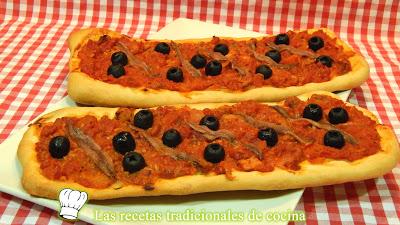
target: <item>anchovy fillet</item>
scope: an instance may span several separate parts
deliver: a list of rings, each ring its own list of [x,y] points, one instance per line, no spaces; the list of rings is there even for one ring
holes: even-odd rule
[[[140,136],[142,136],[153,148],[155,150],[161,154],[164,155],[168,156],[176,160],[181,160],[189,162],[197,168],[200,169],[206,166],[192,156],[184,152],[179,152],[172,148],[166,146],[157,139],[150,136],[147,132],[143,130],[130,125],[130,128],[138,132]]]
[[[194,67],[185,59],[184,58],[179,48],[178,44],[172,41],[171,40],[171,45],[173,49],[174,49],[181,64],[186,70],[190,72],[193,77],[200,77],[201,75],[200,71],[199,71]]]
[[[327,123],[323,123],[317,122],[313,120],[305,118],[295,118],[290,116],[286,110],[282,107],[276,105],[271,107],[273,108],[284,117],[289,120],[292,121],[305,121],[318,128],[328,130],[333,130],[341,132],[343,135],[345,140],[350,143],[353,144],[358,144],[358,141],[350,134],[340,129],[333,125]]]
[[[150,66],[149,66],[143,61],[138,58],[132,54],[130,50],[125,44],[121,42],[117,42],[117,48],[126,54],[128,58],[128,64],[135,67],[138,67],[144,71],[148,76],[153,76],[151,77],[158,76],[158,74],[154,74],[152,71]]]
[[[68,120],[66,123],[67,127],[67,132],[70,137],[75,140],[78,145],[85,153],[103,173],[112,179],[116,179],[116,174],[114,168],[112,159],[108,155],[104,153],[99,145],[89,136],[85,134],[82,130],[78,128],[73,126],[72,121]]]
[[[286,126],[268,122],[258,120],[246,114],[240,113],[236,113],[232,115],[237,115],[243,118],[246,122],[255,127],[259,129],[272,128],[278,132],[279,133],[283,134],[287,134],[291,136],[297,140],[299,142],[303,144],[308,145],[312,143],[310,140],[307,140],[294,133],[294,131],[287,127]]]

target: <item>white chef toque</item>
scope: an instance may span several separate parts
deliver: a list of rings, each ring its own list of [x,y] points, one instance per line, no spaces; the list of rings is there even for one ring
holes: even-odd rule
[[[68,188],[62,190],[59,195],[59,199],[61,206],[60,214],[59,215],[63,218],[71,220],[73,220],[77,219],[77,216],[79,211],[82,207],[86,201],[88,197],[86,192],[81,192],[76,190],[68,189]]]

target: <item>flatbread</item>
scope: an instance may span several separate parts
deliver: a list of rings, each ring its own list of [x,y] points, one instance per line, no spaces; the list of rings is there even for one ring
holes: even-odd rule
[[[175,195],[185,195],[206,192],[242,190],[282,190],[327,185],[374,178],[389,172],[399,162],[400,152],[396,136],[389,127],[382,125],[377,125],[377,130],[381,138],[381,150],[377,153],[352,162],[344,160],[327,160],[321,164],[312,164],[306,161],[300,163],[301,169],[297,171],[289,171],[276,168],[271,172],[261,172],[255,171],[251,172],[233,171],[234,180],[230,180],[224,175],[198,175],[184,176],[172,179],[158,179],[154,186],[154,190],[145,190],[141,185],[124,185],[118,181],[111,186],[103,189],[88,188],[76,183],[63,181],[51,180],[42,175],[39,163],[36,158],[35,143],[38,142],[40,129],[39,124],[43,122],[51,122],[58,118],[67,116],[78,117],[86,115],[92,115],[99,118],[105,115],[113,119],[118,108],[82,107],[60,109],[45,115],[32,124],[21,140],[18,150],[18,157],[23,168],[22,183],[25,190],[32,195],[56,199],[60,190],[67,187],[87,192],[90,200],[142,196]],[[218,103],[214,104],[198,104],[190,106],[197,109],[218,107],[225,104]],[[299,96],[301,100],[306,100],[313,94],[322,94],[336,96],[327,92],[315,92]],[[377,121],[376,117],[370,112],[362,108],[358,108],[366,115]]]
[[[92,28],[75,31],[68,38],[68,43],[71,54],[69,65],[70,72],[68,79],[68,93],[71,98],[77,102],[88,105],[101,106],[117,106],[149,107],[176,104],[205,103],[220,102],[236,102],[248,100],[263,101],[279,101],[291,96],[296,96],[308,92],[321,90],[330,92],[350,89],[358,86],[368,78],[369,74],[369,65],[359,53],[355,53],[349,60],[352,70],[346,74],[334,77],[331,81],[316,83],[309,83],[302,86],[293,86],[282,88],[267,86],[255,88],[244,91],[220,90],[207,90],[184,92],[174,91],[163,89],[158,90],[141,87],[136,88],[123,86],[118,84],[112,84],[97,80],[80,71],[80,60],[77,56],[80,49],[89,39],[94,40],[98,40],[100,36],[106,34],[112,37],[121,37],[119,33],[103,29]],[[344,50],[354,50],[341,40],[337,39],[337,45],[343,46]],[[211,39],[193,39],[189,40],[174,41],[178,43],[186,42],[207,41]],[[327,29],[321,29],[331,37],[335,37],[334,33]],[[232,38],[236,40],[245,40],[250,38]],[[318,29],[309,29],[310,34]]]

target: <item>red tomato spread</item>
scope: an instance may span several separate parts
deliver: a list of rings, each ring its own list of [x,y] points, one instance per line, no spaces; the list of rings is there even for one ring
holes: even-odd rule
[[[206,76],[204,67],[197,69],[201,76],[195,76],[183,66],[172,46],[169,54],[162,54],[155,51],[156,41],[135,40],[124,36],[117,38],[106,38],[102,37],[98,40],[90,40],[79,49],[78,56],[80,63],[80,71],[95,79],[112,84],[118,84],[129,87],[156,89],[164,89],[185,92],[200,90],[222,90],[242,91],[254,88],[267,86],[278,87],[301,86],[312,82],[316,83],[325,82],[351,71],[351,65],[348,59],[354,55],[353,51],[344,50],[342,46],[336,44],[337,39],[329,37],[322,30],[309,34],[305,31],[296,33],[291,31],[287,32],[290,40],[290,46],[303,52],[317,56],[329,56],[333,61],[332,66],[328,67],[317,61],[315,57],[305,56],[285,49],[280,50],[281,60],[277,66],[269,66],[273,74],[266,80],[260,73],[256,73],[256,68],[266,63],[256,59],[250,45],[255,44],[255,52],[264,57],[266,52],[273,48],[266,44],[274,42],[274,36],[264,38],[257,40],[236,40],[214,37],[211,41],[194,43],[190,42],[177,44],[184,59],[189,63],[192,57],[197,54],[205,56],[208,62],[214,59],[210,56],[216,44],[227,44],[229,51],[225,60],[220,60],[222,67],[221,75],[213,76]],[[108,74],[108,69],[111,64],[111,55],[119,50],[118,43],[123,43],[132,55],[150,68],[151,74],[146,73],[142,67],[128,64],[124,66],[125,74],[117,78]],[[167,71],[173,67],[181,68],[183,73],[183,82],[175,82],[166,78]],[[308,40],[314,36],[321,37],[325,46],[314,52],[308,47]],[[241,68],[241,74],[237,68]]]
[[[323,116],[319,123],[328,123],[328,112],[335,107],[343,107],[348,113],[349,118],[347,122],[334,126],[341,131],[350,134],[358,143],[353,144],[346,141],[345,145],[339,149],[324,145],[324,136],[327,130],[315,127],[303,120],[289,120],[269,105],[249,101],[213,109],[198,110],[185,107],[177,109],[169,106],[159,107],[151,110],[154,117],[153,124],[150,129],[139,131],[132,128],[132,120],[135,110],[128,108],[120,108],[114,118],[103,117],[98,119],[93,116],[86,116],[78,118],[59,118],[53,123],[42,124],[39,140],[36,145],[37,158],[44,176],[53,180],[69,181],[76,182],[86,187],[105,188],[111,185],[114,181],[101,172],[94,163],[68,134],[66,130],[66,121],[68,120],[98,144],[103,152],[112,159],[112,165],[116,174],[116,179],[125,184],[141,185],[148,188],[160,178],[170,179],[187,175],[202,174],[225,174],[228,178],[233,179],[232,171],[255,171],[268,172],[278,168],[292,171],[301,170],[300,163],[306,160],[312,163],[321,163],[330,159],[353,161],[374,154],[380,150],[380,138],[376,130],[377,123],[352,106],[347,106],[341,101],[330,97],[319,95],[314,95],[306,103],[295,97],[289,98],[282,107],[293,118],[301,118],[304,107],[308,104],[313,103],[320,105],[323,110]],[[114,150],[112,142],[113,136],[122,131],[130,132],[136,142],[136,147],[134,151],[142,155],[146,163],[145,167],[138,172],[130,173],[124,171],[122,164],[123,155]],[[162,154],[153,147],[139,132],[143,132],[157,140],[161,140],[164,132],[172,128],[176,129],[182,137],[182,142],[172,150],[177,153],[183,152],[198,161],[202,166],[201,170],[188,161]],[[309,140],[309,144],[301,143],[289,134],[278,133],[278,142],[272,147],[267,146],[265,141],[258,139],[258,128],[244,120],[240,115],[247,115],[255,120],[283,126],[304,139]],[[216,138],[212,142],[188,125],[190,122],[197,125],[204,115],[212,115],[219,119],[219,132],[230,132],[234,137],[233,142],[223,138]],[[61,135],[70,138],[70,151],[63,159],[52,158],[49,151],[49,143],[52,138]],[[210,143],[219,143],[225,149],[225,157],[220,163],[212,163],[205,160],[204,155],[204,149]],[[249,143],[258,150],[258,154],[246,147]],[[260,159],[259,154],[264,155]]]

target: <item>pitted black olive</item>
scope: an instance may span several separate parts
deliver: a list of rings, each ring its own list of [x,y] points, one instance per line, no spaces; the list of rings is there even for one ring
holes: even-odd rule
[[[123,132],[120,132],[113,137],[112,142],[114,149],[115,150],[121,154],[124,154],[131,151],[134,151],[136,144],[134,139],[130,133],[125,131],[121,131]]]
[[[216,143],[212,143],[207,145],[204,151],[204,157],[206,161],[213,163],[218,163],[225,159],[225,153],[224,149],[220,144]]]
[[[209,115],[204,116],[202,119],[201,119],[199,124],[202,125],[207,126],[210,130],[214,130],[215,131],[219,129],[219,123],[218,118],[214,117],[216,116]]]
[[[258,134],[258,138],[262,140],[265,140],[268,147],[272,147],[276,145],[278,141],[278,135],[276,131],[272,128],[269,128],[265,129],[259,130]]]
[[[182,141],[182,139],[180,133],[175,129],[170,129],[165,132],[164,133],[162,137],[163,144],[169,147],[175,147],[179,145]]]
[[[146,109],[142,109],[144,110],[141,110],[134,115],[134,121],[133,119],[134,126],[135,126],[142,129],[147,129],[153,126],[153,115],[151,111]]]
[[[343,136],[339,131],[333,130],[331,130],[327,132],[326,133],[324,136],[324,145],[340,149],[341,148],[345,145],[345,141]]]
[[[137,153],[138,152],[130,151],[132,152],[128,152],[124,155],[123,160],[122,162],[124,171],[131,173],[139,171],[145,167],[146,165],[145,160],[141,154]]]
[[[324,65],[328,67],[331,67],[333,62],[333,60],[328,56],[322,55],[318,57],[317,56],[316,61],[319,62]]]
[[[324,43],[323,39],[317,36],[315,36],[311,37],[308,41],[308,45],[311,50],[316,51],[322,48],[323,46],[324,48]]]
[[[346,123],[348,120],[348,114],[346,110],[341,107],[336,107],[331,109],[328,115],[329,121],[332,124]]]
[[[170,68],[167,72],[167,79],[175,82],[183,82],[184,79],[182,70],[180,68],[176,67],[174,67]]]
[[[278,34],[275,38],[274,43],[278,45],[281,44],[289,45],[289,36],[285,33],[281,33],[283,34]]]
[[[193,56],[190,61],[191,65],[197,69],[199,69],[205,67],[207,62],[206,59],[203,55],[197,54]]]
[[[113,77],[118,78],[126,74],[124,67],[122,65],[118,64],[113,64],[108,67],[107,74],[111,74]]]
[[[127,65],[128,61],[128,59],[125,53],[121,51],[117,52],[116,52],[112,54],[111,59],[113,65],[119,64],[123,66]]]
[[[220,74],[222,70],[222,66],[220,62],[216,60],[212,60],[206,64],[205,71],[206,75],[211,76],[215,76]]]
[[[218,44],[214,47],[213,51],[216,52],[218,52],[222,54],[223,55],[227,55],[229,53],[229,49],[227,45],[225,44]]]
[[[157,52],[162,53],[160,54],[165,54],[165,55],[170,53],[170,47],[167,43],[163,42],[161,42],[156,45],[154,50]]]
[[[70,149],[70,143],[68,138],[64,136],[56,136],[51,139],[49,143],[49,150],[51,157],[58,159],[62,159],[64,157],[69,153]]]
[[[263,75],[264,80],[269,79],[272,75],[272,71],[270,67],[266,65],[261,65],[256,68],[256,73],[259,73]]]
[[[311,119],[312,120],[317,121],[321,120],[322,116],[322,109],[319,105],[315,104],[310,104],[306,106],[303,111],[303,118]]]
[[[267,52],[266,52],[265,56],[267,56],[274,60],[277,64],[278,63],[281,61],[281,55],[279,51],[277,50],[271,50]]]

